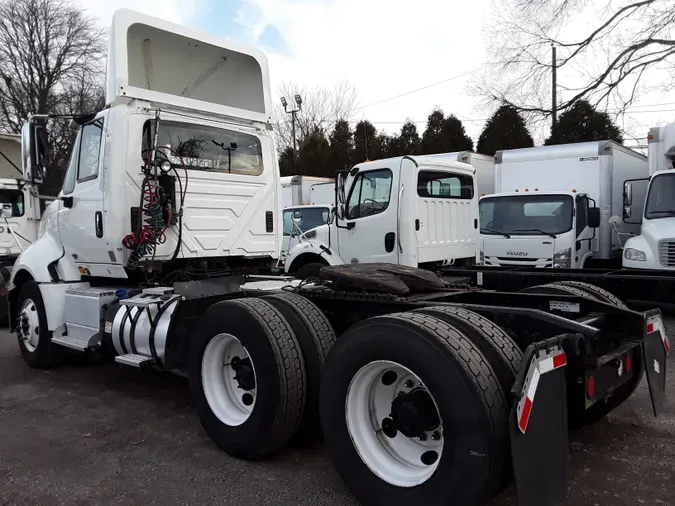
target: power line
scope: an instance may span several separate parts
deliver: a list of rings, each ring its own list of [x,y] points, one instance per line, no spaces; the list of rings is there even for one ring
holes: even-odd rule
[[[482,67],[482,66],[475,69],[431,84],[390,97],[356,108],[356,110],[360,110],[389,101],[393,100],[428,89],[450,81],[458,79],[474,73]]]

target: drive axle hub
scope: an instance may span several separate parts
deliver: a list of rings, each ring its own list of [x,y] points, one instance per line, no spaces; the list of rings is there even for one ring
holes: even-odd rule
[[[425,432],[435,429],[440,425],[440,419],[433,400],[429,393],[424,388],[416,388],[408,393],[399,395],[393,400],[391,408],[391,418],[395,428],[407,437],[422,437]]]
[[[231,366],[235,373],[234,379],[236,380],[239,387],[240,388],[246,391],[250,391],[255,389],[255,373],[250,358],[241,359],[238,357],[234,357],[231,362]]]

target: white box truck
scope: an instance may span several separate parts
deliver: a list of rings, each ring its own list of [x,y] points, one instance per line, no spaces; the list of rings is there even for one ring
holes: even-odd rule
[[[619,234],[639,233],[639,224],[620,222],[615,226],[611,217],[622,214],[624,181],[643,178],[648,174],[647,158],[612,141],[590,142],[500,151],[495,155],[495,194],[482,197],[480,203],[481,248],[480,257],[483,264],[491,266],[514,266],[572,268],[598,266],[620,258],[622,246]],[[635,201],[644,199],[644,193],[632,195]]]
[[[645,180],[627,181],[625,185],[623,219],[624,223],[641,223],[641,234],[627,240],[624,249],[622,265],[627,268],[636,269],[675,271],[675,122],[667,125],[650,129],[648,140],[649,178]],[[644,183],[648,183],[647,196],[644,206],[638,195],[642,193]]]
[[[319,204],[332,204],[334,201],[334,178],[329,178],[297,175],[295,176],[287,176],[281,177],[281,191],[283,208],[299,206]]]
[[[469,151],[462,151],[458,152],[428,155],[424,155],[430,158],[451,160],[466,163],[474,167],[476,180],[476,193],[480,196],[491,194],[495,192],[495,161],[494,157]]]

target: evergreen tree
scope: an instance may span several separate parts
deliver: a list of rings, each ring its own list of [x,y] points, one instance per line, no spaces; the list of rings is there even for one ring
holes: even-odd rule
[[[294,175],[293,160],[293,149],[289,146],[283,150],[279,156],[279,167],[281,176],[290,176]]]
[[[443,138],[442,152],[473,151],[473,140],[468,136],[466,134],[463,124],[458,118],[451,114],[444,120],[442,132]]]
[[[339,169],[343,169],[350,165],[353,157],[354,143],[353,133],[347,120],[341,119],[336,122],[334,129],[329,136],[330,148],[330,155],[329,157],[330,169],[334,171]]]
[[[377,132],[373,124],[367,120],[363,120],[356,124],[354,132],[354,153],[353,162],[354,164],[362,162],[368,159],[373,160],[377,158],[375,156],[378,151],[382,152],[382,145],[378,146],[379,142],[377,142]]]
[[[620,130],[611,120],[607,113],[596,111],[586,100],[579,100],[560,116],[556,125],[552,130],[551,135],[545,142],[546,145],[562,144],[602,140],[613,140],[623,144],[623,138]]]
[[[422,153],[425,154],[439,153],[443,152],[443,133],[444,115],[442,110],[435,108],[428,117],[427,124],[422,136]]]
[[[480,135],[477,146],[477,152],[480,153],[493,156],[499,150],[516,149],[530,147],[534,146],[533,140],[522,117],[514,107],[505,104],[501,106],[487,122],[483,130]]]
[[[398,139],[399,153],[400,155],[419,154],[421,150],[421,140],[415,124],[411,120],[407,120],[402,127],[400,134],[397,138]]]
[[[297,174],[302,175],[325,177],[333,177],[335,174],[335,169],[330,167],[330,145],[323,131],[316,126],[303,140],[298,151],[297,168]]]

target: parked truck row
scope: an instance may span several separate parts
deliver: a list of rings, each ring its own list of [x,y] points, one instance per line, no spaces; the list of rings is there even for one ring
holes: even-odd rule
[[[609,292],[587,283],[563,282],[498,291],[467,286],[466,275],[444,279],[432,271],[451,263],[475,261],[479,247],[477,168],[458,155],[408,156],[363,163],[337,173],[328,223],[313,228],[317,236],[302,239],[303,252],[289,259],[291,265],[309,253],[325,262],[306,280],[263,274],[278,262],[283,237],[281,183],[274,143],[267,58],[258,50],[128,10],[118,10],[113,17],[106,71],[106,108],[92,115],[72,117],[77,133],[62,190],[43,214],[37,239],[20,254],[12,269],[8,296],[10,317],[24,361],[33,368],[58,367],[66,349],[126,366],[187,375],[194,406],[207,435],[226,453],[241,459],[260,459],[282,449],[291,438],[321,431],[337,471],[358,500],[365,505],[442,504],[481,506],[515,478],[520,506],[562,505],[566,492],[567,430],[597,421],[628,399],[646,375],[655,416],[662,410],[669,343],[659,309],[635,312]],[[26,185],[36,191],[49,169],[46,117],[32,117],[22,130],[22,168]]]

